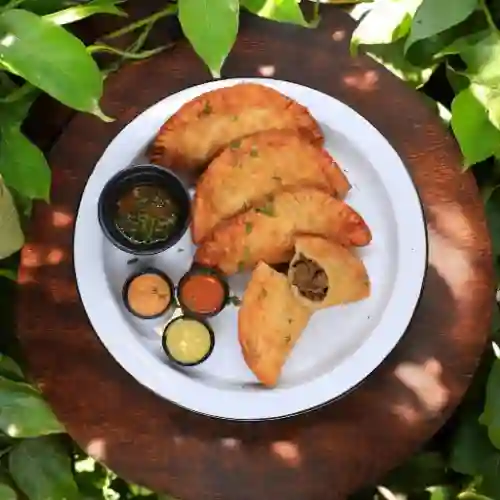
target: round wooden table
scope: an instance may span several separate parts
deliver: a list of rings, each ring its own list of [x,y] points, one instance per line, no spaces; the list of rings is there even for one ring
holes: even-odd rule
[[[402,462],[440,428],[458,404],[470,382],[487,337],[493,296],[493,278],[491,250],[481,201],[471,173],[461,173],[461,158],[456,144],[418,94],[367,57],[350,58],[347,48],[354,22],[337,8],[324,8],[321,26],[316,31],[271,23],[255,18],[244,17],[239,39],[224,68],[224,77],[269,76],[310,86],[342,100],[363,115],[385,135],[404,160],[418,188],[425,209],[429,238],[429,268],[420,304],[405,337],[387,359],[359,388],[333,404],[308,414],[281,421],[257,423],[236,423],[206,418],[181,409],[149,392],[128,375],[105,350],[90,326],[76,289],[72,259],[73,225],[80,197],[87,179],[100,155],[118,131],[146,108],[169,94],[208,80],[207,71],[185,42],[153,59],[125,67],[107,81],[103,110],[118,120],[108,125],[88,115],[78,115],[69,123],[49,156],[53,171],[52,206],[37,206],[28,242],[23,252],[17,317],[19,332],[33,376],[72,437],[85,449],[127,479],[186,500],[246,500],[280,498],[294,500],[342,498],[362,486],[376,481],[383,473]]]

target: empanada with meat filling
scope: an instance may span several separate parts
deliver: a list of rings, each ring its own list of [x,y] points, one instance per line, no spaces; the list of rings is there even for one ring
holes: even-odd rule
[[[361,259],[354,254],[354,249],[346,248],[338,243],[318,237],[303,236],[296,239],[295,244],[295,255],[290,264],[288,273],[289,281],[295,297],[305,306],[313,310],[322,309],[328,307],[362,300],[370,295],[370,281],[365,267]]]

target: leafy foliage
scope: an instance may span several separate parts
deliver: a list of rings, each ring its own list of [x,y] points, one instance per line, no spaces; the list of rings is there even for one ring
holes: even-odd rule
[[[239,0],[179,0],[178,8],[179,12],[179,18],[183,31],[190,41],[194,49],[207,64],[214,77],[220,77],[220,72],[223,64],[235,41],[238,30],[239,16]]]
[[[23,237],[14,202],[22,215],[28,213],[34,200],[50,200],[50,169],[41,151],[23,134],[22,125],[35,99],[44,91],[73,109],[94,114],[98,119],[109,120],[99,105],[106,75],[126,60],[150,57],[167,46],[142,51],[153,25],[164,16],[177,15],[185,35],[213,77],[219,77],[237,36],[241,10],[264,18],[312,29],[320,21],[318,5],[314,5],[312,18],[305,18],[299,0],[166,0],[163,9],[121,28],[87,47],[66,29],[67,25],[97,14],[125,17],[126,0],[0,0],[0,259],[7,257],[22,247]],[[371,0],[355,6],[351,13],[360,22],[351,39],[351,53],[365,52],[420,92],[454,133],[464,157],[464,168],[472,168],[483,194],[493,242],[497,274],[500,278],[500,91],[500,0]],[[73,445],[37,389],[26,381],[20,368],[11,358],[0,355],[0,500],[27,498],[31,500],[88,499],[168,499],[121,479]],[[500,499],[500,362],[490,349],[468,396],[444,435],[439,436],[423,451],[382,480],[379,485],[354,495],[358,499],[496,500]],[[137,33],[137,39],[125,50],[106,44],[129,33]],[[102,52],[114,55],[117,60],[106,68],[99,68],[92,55]],[[500,315],[497,310],[491,339],[500,342]],[[0,269],[0,276],[15,277],[14,269]],[[332,0],[336,3],[358,4],[356,0]]]
[[[73,477],[70,458],[60,442],[53,437],[38,437],[38,438],[22,440],[14,446],[9,455],[9,470],[16,485],[32,500],[66,499],[71,500],[79,497],[78,489]]]
[[[359,47],[408,83],[427,92],[426,98],[437,98],[441,109],[448,107],[451,114],[450,124],[464,157],[464,168],[473,167],[485,200],[487,217],[491,232],[498,278],[500,269],[500,194],[497,189],[500,184],[498,165],[500,157],[500,34],[497,24],[500,14],[500,2],[481,0],[458,0],[452,3],[429,0],[376,0],[364,9],[363,17],[352,38],[351,49],[355,54]],[[445,449],[440,451],[447,461],[441,471],[451,470],[455,473],[431,486],[421,483],[420,495],[426,492],[427,498],[500,499],[500,361],[490,354],[488,363],[483,367],[479,384],[481,394],[464,404],[456,419]],[[498,340],[498,308],[491,338]],[[411,487],[407,483],[404,497],[412,498]],[[435,84],[426,85],[431,77]],[[412,469],[418,478],[417,467]],[[497,354],[500,350],[492,344]]]

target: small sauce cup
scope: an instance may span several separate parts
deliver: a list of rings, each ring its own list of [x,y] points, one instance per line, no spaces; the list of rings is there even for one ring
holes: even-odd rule
[[[174,287],[172,281],[164,272],[152,267],[147,267],[129,276],[124,285],[122,291],[122,299],[127,310],[133,315],[141,319],[154,319],[162,316],[172,309],[175,303]]]
[[[212,317],[218,314],[223,310],[227,303],[229,294],[229,288],[227,282],[221,273],[215,269],[198,265],[194,265],[181,279],[177,287],[177,299],[179,304],[184,312],[192,316],[200,318],[207,318]]]
[[[191,214],[190,209],[191,204],[188,190],[180,179],[171,171],[165,168],[147,164],[134,166],[123,170],[114,175],[106,184],[99,198],[98,205],[98,218],[103,232],[109,241],[118,248],[128,253],[139,255],[150,255],[159,253],[173,246],[182,238],[189,226]],[[124,230],[122,221],[129,222],[131,227],[142,229],[143,234],[149,231],[148,239],[135,239],[127,236]],[[133,198],[139,190],[155,194],[155,198]],[[162,233],[156,232],[161,229]]]
[[[167,324],[164,330],[162,338],[162,347],[168,359],[178,365],[186,367],[195,366],[200,364],[209,358],[213,351],[215,344],[215,336],[211,326],[198,318],[186,315],[182,315],[174,319]]]

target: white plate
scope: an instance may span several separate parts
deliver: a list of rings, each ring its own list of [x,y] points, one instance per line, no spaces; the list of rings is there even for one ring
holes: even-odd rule
[[[300,85],[278,80],[249,78],[214,81],[172,95],[148,109],[120,132],[101,157],[87,183],[78,212],[74,242],[74,259],[78,288],[89,318],[100,339],[117,361],[142,384],[164,398],[193,411],[221,418],[247,420],[279,418],[312,409],[336,398],[353,388],[375,369],[395,346],[406,330],[420,296],[426,267],[427,251],[425,223],[418,195],[401,159],[380,133],[355,111],[332,97]],[[231,85],[243,81],[255,81],[274,88],[307,106],[321,125],[326,139],[326,147],[346,173],[353,186],[346,201],[364,217],[374,235],[371,244],[359,250],[372,282],[372,295],[362,302],[324,310],[315,314],[285,365],[279,386],[273,389],[261,388],[243,361],[237,339],[237,308],[231,305],[211,321],[216,334],[216,345],[212,356],[203,364],[183,371],[168,365],[161,350],[160,333],[168,318],[146,321],[132,318],[121,302],[121,290],[126,277],[144,262],[160,267],[176,281],[189,269],[194,251],[189,231],[175,247],[159,255],[140,259],[139,263],[129,263],[132,256],[116,249],[103,236],[97,219],[97,200],[106,181],[117,171],[144,160],[144,150],[164,121],[186,102],[208,90]],[[230,281],[231,289],[241,297],[248,276],[235,276]]]

